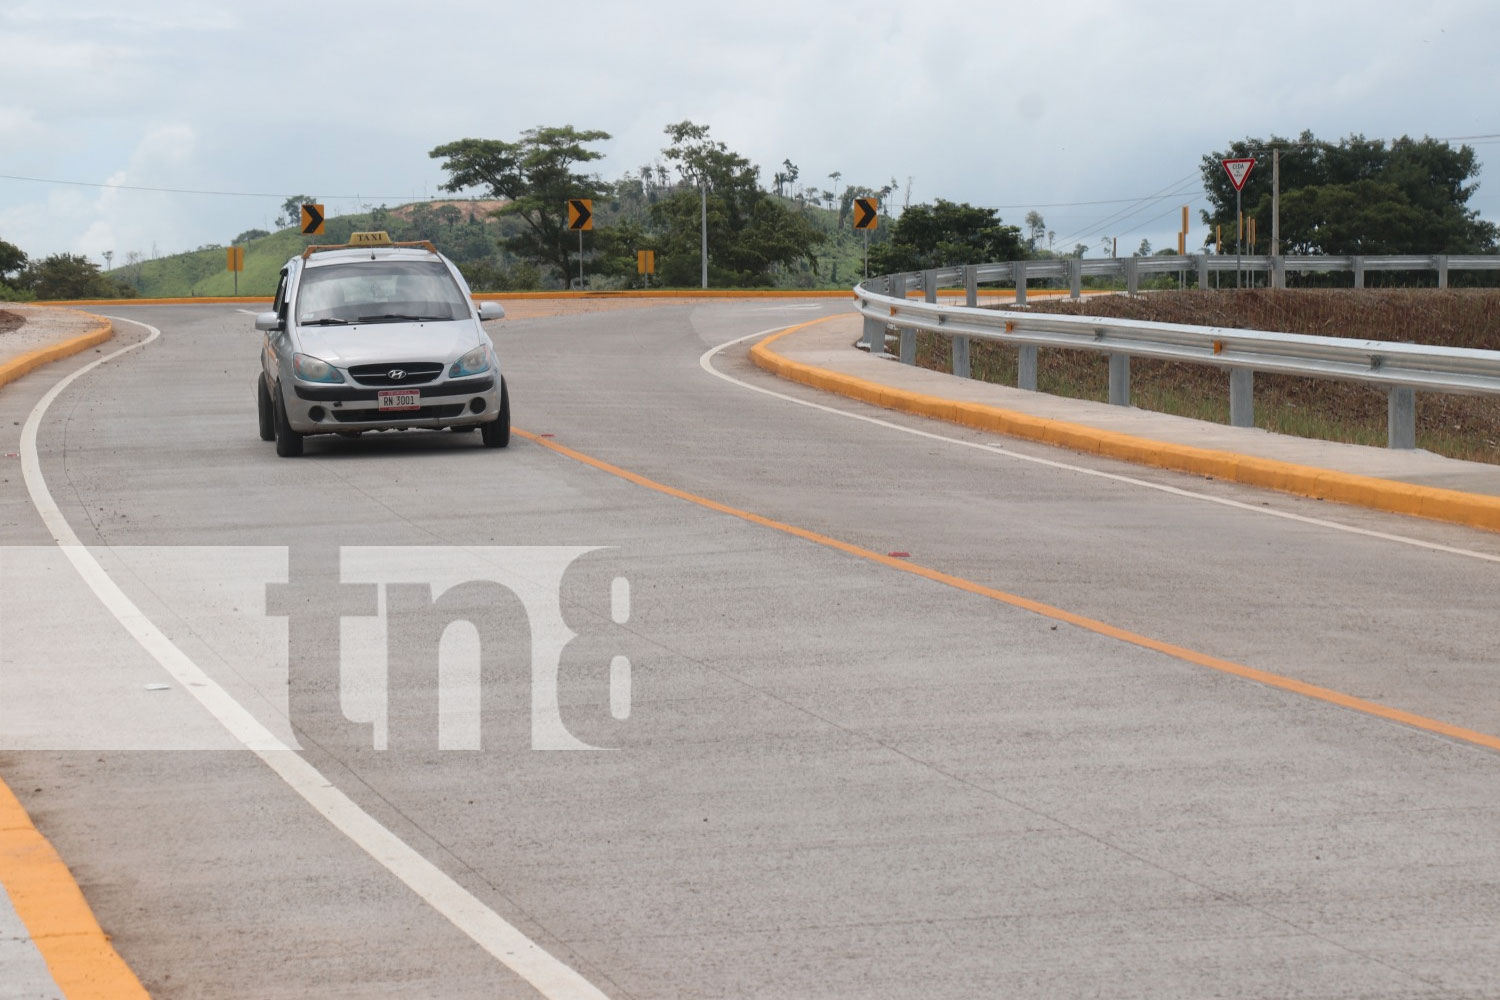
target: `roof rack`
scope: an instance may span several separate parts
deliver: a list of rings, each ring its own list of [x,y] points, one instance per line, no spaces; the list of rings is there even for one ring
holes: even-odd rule
[[[406,248],[421,248],[438,255],[437,249],[430,240],[395,242],[390,240],[388,233],[381,231],[373,232],[355,232],[350,234],[350,243],[333,245],[308,245],[300,255],[305,260],[315,252],[348,249],[357,249],[373,247]]]

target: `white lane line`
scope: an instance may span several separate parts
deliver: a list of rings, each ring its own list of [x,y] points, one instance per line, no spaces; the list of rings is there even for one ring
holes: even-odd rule
[[[954,438],[799,398],[737,379],[715,368],[711,363],[714,356],[732,346],[786,329],[787,324],[728,341],[703,353],[700,357],[700,366],[711,375],[743,388],[819,410],[932,440],[983,451],[1022,461],[1113,481],[1259,514],[1444,553],[1500,564],[1500,555],[1476,551],[1350,525],[1201,493],[1177,487],[1013,451],[1000,446]]]
[[[335,827],[490,954],[550,1000],[608,1000],[602,992],[493,911],[358,806],[321,773],[281,741],[163,634],[116,584],[74,532],[49,492],[40,465],[37,443],[39,427],[49,407],[72,382],[98,366],[158,339],[161,330],[144,323],[119,317],[105,317],[145,327],[148,338],[101,357],[62,378],[39,401],[28,416],[21,437],[22,472],[31,499],[51,535],[88,586],[131,636],[189,693],[234,736]]]
[[[242,314],[254,316],[259,314],[255,311],[241,308],[236,308],[235,311]]]

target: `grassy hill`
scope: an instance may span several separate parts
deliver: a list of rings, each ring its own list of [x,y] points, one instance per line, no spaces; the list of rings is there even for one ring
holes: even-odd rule
[[[497,221],[486,216],[493,204],[479,203],[460,220],[435,215],[430,205],[416,204],[328,218],[324,236],[303,236],[293,227],[245,243],[245,269],[239,276],[239,295],[266,296],[274,294],[279,272],[285,261],[313,243],[330,244],[345,242],[353,231],[386,230],[397,240],[432,239],[439,250],[459,264],[477,292],[528,286],[493,282],[496,275],[518,275],[526,268],[497,247],[508,229],[520,224],[514,220]],[[234,275],[226,270],[225,247],[219,246],[124,265],[106,273],[134,288],[141,297],[155,298],[234,295]],[[828,238],[818,252],[817,272],[804,263],[775,274],[775,286],[793,288],[846,288],[858,281],[863,269],[863,235],[850,230],[848,220],[840,228],[836,210],[808,205],[799,207]]]
[[[235,294],[235,276],[227,270],[225,247],[214,247],[140,262],[111,270],[107,274],[134,287],[142,297],[226,296]],[[238,295],[274,295],[280,270],[286,261],[313,243],[344,243],[352,231],[405,228],[409,224],[388,217],[377,222],[378,212],[334,217],[327,220],[323,236],[303,236],[294,226],[245,243],[244,270],[239,276]],[[394,231],[394,238],[419,238]]]

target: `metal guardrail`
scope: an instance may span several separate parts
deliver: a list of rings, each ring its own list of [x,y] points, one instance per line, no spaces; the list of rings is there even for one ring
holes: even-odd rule
[[[1230,415],[1233,426],[1253,426],[1253,372],[1260,371],[1361,382],[1388,390],[1388,446],[1395,448],[1415,448],[1415,395],[1416,391],[1500,395],[1500,352],[1428,346],[1414,344],[1093,317],[1066,316],[976,308],[979,283],[1015,280],[1018,301],[1023,301],[1027,278],[1069,277],[1076,292],[1081,274],[1104,273],[1109,265],[1130,265],[1133,273],[1177,270],[1182,263],[1212,269],[1221,259],[1201,256],[1089,260],[1007,262],[888,275],[866,280],[854,290],[865,322],[864,342],[873,353],[884,353],[888,327],[899,330],[901,362],[915,364],[916,330],[950,336],[953,374],[969,377],[970,341],[975,338],[1015,344],[1020,349],[1018,387],[1035,391],[1038,347],[1084,349],[1109,356],[1109,403],[1129,406],[1129,361],[1136,356],[1212,365],[1229,371]],[[1259,258],[1270,263],[1313,261],[1312,267],[1334,270],[1340,261],[1370,269],[1392,270],[1432,264],[1430,256],[1371,258]],[[1444,258],[1440,284],[1452,267],[1500,269],[1500,257]],[[939,305],[936,300],[939,287],[964,287],[966,305]],[[908,298],[913,285],[925,293],[922,301]]]
[[[1026,283],[1030,280],[1067,280],[1072,297],[1080,296],[1083,277],[1114,277],[1124,281],[1128,294],[1137,293],[1142,275],[1194,273],[1201,288],[1209,287],[1210,275],[1241,272],[1269,274],[1271,287],[1284,288],[1287,272],[1309,273],[1353,272],[1353,287],[1364,288],[1366,272],[1436,271],[1438,288],[1448,287],[1450,271],[1500,271],[1500,255],[1288,256],[1243,256],[1237,259],[1227,255],[1197,254],[1184,256],[1034,260],[972,265],[908,273],[909,287],[924,288],[923,275],[934,274],[945,287],[969,283],[1015,282],[1018,303],[1026,301]]]

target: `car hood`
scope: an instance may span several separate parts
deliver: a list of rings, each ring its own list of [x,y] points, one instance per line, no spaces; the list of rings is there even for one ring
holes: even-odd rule
[[[428,361],[448,363],[457,359],[483,342],[478,324],[470,319],[456,321],[352,324],[348,326],[304,327],[298,329],[300,351],[341,368],[370,363]]]

